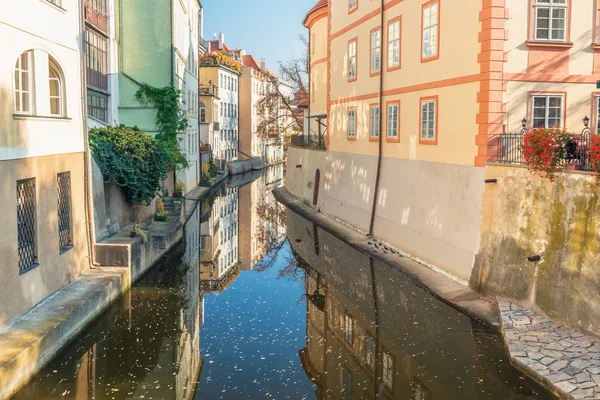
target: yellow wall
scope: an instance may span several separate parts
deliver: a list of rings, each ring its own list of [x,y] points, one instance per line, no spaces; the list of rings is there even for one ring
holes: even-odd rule
[[[385,138],[386,126],[386,101],[400,100],[400,143],[384,142],[382,151],[385,156],[468,165],[472,165],[477,152],[475,141],[477,130],[476,118],[478,111],[477,97],[480,67],[477,58],[480,48],[478,40],[480,7],[467,7],[459,0],[445,0],[440,3],[440,26],[439,59],[421,63],[421,19],[422,5],[425,1],[401,2],[385,10],[381,60],[382,60],[384,104],[380,111],[383,122],[381,137]],[[381,14],[377,2],[359,0],[359,9],[348,15],[348,1],[332,0],[331,82],[330,150],[366,154],[377,154],[378,142],[368,142],[369,105],[379,103],[380,75],[370,77],[370,31],[381,25]],[[438,145],[419,144],[420,125],[420,97],[438,96]],[[401,16],[401,69],[387,72],[387,22]],[[357,37],[357,80],[352,83],[347,81],[348,42]],[[358,108],[356,141],[347,141],[347,109],[350,105]],[[353,25],[370,13],[374,15],[354,27]]]
[[[310,73],[310,81],[311,87],[309,88],[311,98],[309,108],[311,114],[324,113],[327,111],[327,47],[328,43],[327,41],[328,17],[321,17],[315,21],[309,30],[311,43],[310,53],[310,62],[311,66]]]
[[[0,174],[4,179],[5,184],[0,192],[0,203],[5,205],[0,221],[2,228],[2,241],[0,245],[0,302],[3,306],[0,310],[0,330],[9,321],[24,313],[39,302],[77,277],[89,267],[84,205],[84,153],[72,153],[70,154],[38,157],[0,162]],[[36,223],[37,251],[39,266],[19,276],[16,198],[16,180],[36,177]],[[57,204],[57,173],[71,171],[71,183],[72,237],[74,247],[60,255],[59,249]]]

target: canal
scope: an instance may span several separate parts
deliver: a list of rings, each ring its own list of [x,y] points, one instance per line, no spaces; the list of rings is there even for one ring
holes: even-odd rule
[[[511,367],[499,335],[429,295],[393,268],[373,260],[277,203],[270,191],[284,183],[282,166],[235,179],[207,195],[185,226],[185,240],[81,334],[13,398],[20,399],[388,399],[392,400],[555,399],[553,395]]]

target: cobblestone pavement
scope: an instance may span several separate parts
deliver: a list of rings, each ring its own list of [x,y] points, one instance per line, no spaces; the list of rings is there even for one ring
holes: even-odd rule
[[[574,330],[561,326],[547,317],[536,314],[530,310],[522,308],[498,297],[498,307],[500,312],[502,332],[510,354],[513,364],[533,378],[558,392],[565,399],[600,399],[600,343]]]

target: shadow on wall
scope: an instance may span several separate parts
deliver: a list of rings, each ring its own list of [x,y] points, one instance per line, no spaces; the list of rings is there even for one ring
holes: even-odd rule
[[[471,282],[471,286],[489,296],[503,296],[523,306],[532,308],[556,320],[600,338],[600,292],[600,271],[598,267],[600,248],[600,203],[593,177],[580,174],[561,174],[554,183],[532,176],[526,169],[499,167],[490,167],[487,175],[498,179],[498,185],[486,187],[482,217],[482,233],[480,250],[476,258]],[[527,259],[533,256],[541,256],[540,262],[532,262]]]

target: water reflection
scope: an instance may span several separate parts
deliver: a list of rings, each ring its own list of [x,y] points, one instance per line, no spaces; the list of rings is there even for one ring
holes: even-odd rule
[[[411,399],[418,400],[441,399],[549,399],[556,398],[514,370],[509,364],[499,337],[485,327],[434,298],[410,282],[397,271],[362,254],[296,214],[287,212],[287,233],[299,266],[305,269],[305,291],[307,300],[306,345],[299,354],[305,372],[316,385],[316,399]]]
[[[457,399],[549,399],[554,397],[514,370],[508,362],[499,336],[419,289],[397,271],[371,259],[278,204],[270,192],[283,184],[283,166],[235,178],[206,197],[185,225],[184,242],[87,329],[14,398],[19,399],[265,399],[372,399],[402,400]]]

